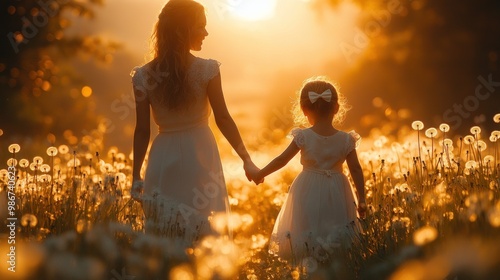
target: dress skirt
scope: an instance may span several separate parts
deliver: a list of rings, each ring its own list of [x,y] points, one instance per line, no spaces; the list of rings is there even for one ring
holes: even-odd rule
[[[147,222],[146,229],[169,235],[187,236],[187,239],[195,239],[201,234],[214,233],[209,223],[211,218],[218,213],[227,215],[229,211],[228,197],[220,157],[214,136],[207,124],[183,130],[170,132],[162,132],[157,135],[152,144],[147,161],[143,206]]]
[[[288,196],[276,220],[270,240],[270,251],[284,259],[299,261],[310,256],[319,259],[327,256],[331,249],[340,246],[343,239],[351,232],[353,225],[357,224],[357,212],[353,192],[347,178],[344,174],[330,170],[324,170],[304,169],[292,183]]]

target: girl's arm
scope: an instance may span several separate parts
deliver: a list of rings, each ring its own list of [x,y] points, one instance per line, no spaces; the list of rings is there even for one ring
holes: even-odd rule
[[[227,108],[223,94],[221,82],[221,76],[220,73],[208,82],[208,95],[209,101],[214,113],[216,124],[224,136],[242,160],[244,164],[244,168],[250,179],[254,179],[255,175],[259,170],[252,161],[249,154],[246,149],[236,125]]]
[[[358,159],[356,150],[354,149],[347,155],[346,160],[348,167],[356,188],[358,196],[358,210],[362,216],[366,210],[365,191],[365,185],[363,173],[361,166]]]
[[[139,90],[134,87],[134,92],[136,107],[136,124],[134,133],[133,154],[133,182],[138,180],[142,180],[140,173],[149,143],[150,137],[150,104],[146,94]]]
[[[283,167],[297,154],[300,149],[296,144],[295,141],[292,141],[289,146],[285,149],[285,151],[274,159],[257,174],[257,181],[261,181],[263,178],[272,173],[278,170]]]

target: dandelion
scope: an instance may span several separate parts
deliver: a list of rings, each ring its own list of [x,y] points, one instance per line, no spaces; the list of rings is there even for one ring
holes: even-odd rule
[[[9,144],[8,150],[9,152],[14,154],[20,151],[20,145],[18,144],[11,144],[10,146]]]
[[[15,158],[10,158],[9,160],[8,158],[7,165],[10,166],[17,166],[18,162]]]
[[[32,162],[37,164],[38,165],[42,164],[43,162],[43,158],[39,156],[36,156],[34,157]]]
[[[494,115],[493,119],[495,123],[500,123],[500,113],[496,113],[498,114]]]
[[[437,129],[432,127],[428,129],[425,132],[426,137],[430,138],[434,138],[437,134]]]
[[[44,172],[49,172],[51,168],[50,167],[48,164],[42,164],[39,169],[43,172],[46,173]]]
[[[444,133],[448,132],[450,130],[450,126],[448,124],[444,123],[442,123],[442,125],[441,123],[439,127],[440,131],[442,131]]]
[[[23,168],[25,168],[29,166],[29,161],[26,159],[21,159],[19,162],[19,166]]]
[[[420,140],[419,136],[420,130],[421,130],[425,127],[424,126],[423,122],[417,120],[412,123],[412,128],[417,131],[417,143],[419,155],[419,163],[421,168],[420,169],[420,174],[424,173],[423,172],[423,167],[421,163],[422,159],[421,155]]]
[[[58,154],[58,150],[57,148],[52,146],[53,147],[49,147],[46,151],[47,155],[51,156],[52,157],[57,155]]]
[[[475,140],[473,136],[469,135],[468,135],[464,137],[464,142],[469,145],[473,143]]]
[[[60,145],[58,149],[60,154],[62,154],[63,155],[68,153],[69,151],[69,147],[66,145]]]
[[[476,136],[481,133],[481,128],[478,126],[472,126],[470,130],[471,134],[476,135]]]
[[[414,121],[411,126],[413,127],[411,128],[417,131],[419,131],[423,129],[424,127],[424,126],[423,122],[416,120],[418,121]]]
[[[38,221],[36,216],[35,216],[32,214],[24,214],[22,217],[20,222],[23,227],[28,227],[26,226],[32,227],[32,228],[36,226]]]
[[[431,226],[424,226],[420,228],[413,234],[413,240],[416,246],[422,246],[428,243],[433,241],[437,238],[438,234],[437,229]]]
[[[468,169],[473,169],[477,168],[478,164],[477,162],[473,160],[470,160],[466,162],[465,167]]]
[[[478,151],[482,152],[483,151],[487,148],[487,144],[483,141],[482,140],[478,140],[476,146]]]
[[[74,168],[80,166],[81,164],[80,160],[77,158],[74,159],[67,162],[67,167]]]

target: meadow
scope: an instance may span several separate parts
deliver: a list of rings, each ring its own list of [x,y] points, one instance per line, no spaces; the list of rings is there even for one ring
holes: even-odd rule
[[[11,156],[0,171],[0,219],[6,223],[0,228],[0,279],[249,279],[461,279],[497,279],[500,274],[500,160],[499,143],[500,133],[500,113],[493,118],[499,130],[484,131],[478,126],[470,127],[470,135],[454,135],[446,123],[433,129],[418,121],[402,126],[394,137],[375,132],[363,139],[358,154],[365,174],[368,214],[361,220],[363,233],[353,235],[344,243],[324,242],[322,253],[289,263],[269,253],[268,241],[275,219],[284,200],[289,186],[301,168],[297,158],[285,168],[268,177],[263,184],[256,186],[245,179],[239,162],[230,158],[231,151],[222,151],[227,186],[232,210],[230,222],[234,230],[233,240],[220,236],[203,236],[185,247],[182,238],[183,231],[174,224],[160,234],[144,233],[145,223],[140,204],[131,199],[131,155],[104,145],[104,132],[102,127],[79,139],[69,133],[66,138],[69,143],[47,147],[35,155],[25,154],[22,145],[11,143],[6,148]],[[261,167],[290,142],[285,131],[276,130],[267,146],[268,150],[254,150],[252,154]],[[7,227],[14,220],[17,227]]]

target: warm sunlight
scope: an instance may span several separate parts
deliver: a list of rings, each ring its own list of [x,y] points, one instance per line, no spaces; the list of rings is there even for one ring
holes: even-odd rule
[[[240,19],[250,21],[255,21],[268,19],[274,16],[276,7],[276,0],[236,0],[227,2],[232,2],[230,11],[232,15]]]

